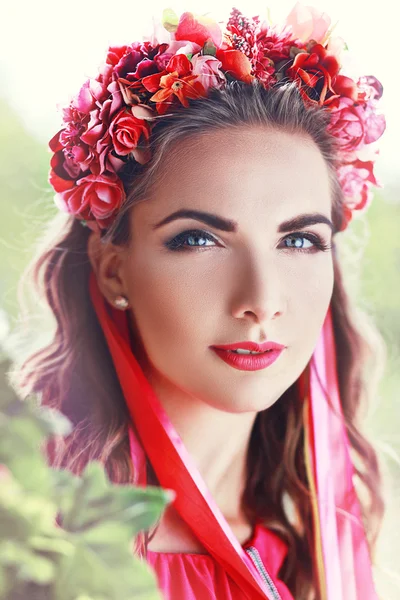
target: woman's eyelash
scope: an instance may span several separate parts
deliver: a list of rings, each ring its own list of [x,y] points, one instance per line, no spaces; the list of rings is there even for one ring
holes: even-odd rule
[[[210,246],[205,243],[197,245],[184,245],[184,242],[188,240],[191,236],[193,239],[198,238],[215,242],[217,242],[216,238],[207,232],[202,230],[189,230],[181,233],[165,243],[165,246],[172,251],[197,251]],[[296,246],[286,246],[286,249],[293,249],[298,252],[309,253],[313,253],[319,251],[328,251],[333,247],[324,241],[319,235],[307,232],[296,232],[288,235],[282,241],[292,238],[302,239],[303,238],[308,240],[314,244],[314,246],[307,248],[300,248]]]

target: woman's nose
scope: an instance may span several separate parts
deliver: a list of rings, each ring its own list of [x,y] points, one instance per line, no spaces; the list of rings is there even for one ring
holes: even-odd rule
[[[235,285],[231,311],[232,315],[236,318],[246,318],[263,325],[283,314],[286,309],[286,300],[284,291],[283,278],[278,266],[265,258],[265,253],[263,257],[249,259],[243,262],[242,268],[238,269],[237,282]]]

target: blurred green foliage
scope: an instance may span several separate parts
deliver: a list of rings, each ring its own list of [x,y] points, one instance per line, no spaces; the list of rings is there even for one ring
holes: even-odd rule
[[[387,362],[379,387],[378,394],[366,418],[366,429],[386,463],[389,471],[392,497],[388,498],[388,510],[381,538],[378,560],[380,567],[376,574],[381,596],[387,600],[397,600],[400,596],[400,582],[397,574],[396,563],[400,550],[400,540],[396,533],[398,529],[400,498],[400,403],[397,398],[400,382],[400,239],[399,235],[400,213],[400,203],[393,201],[393,196],[389,203],[384,189],[378,191],[366,214],[360,219],[354,220],[338,242],[344,253],[345,259],[343,264],[347,287],[360,308],[370,315],[384,338],[387,350]],[[1,201],[0,238],[2,259],[0,267],[0,307],[7,312],[12,329],[17,317],[16,286],[22,270],[29,260],[35,240],[45,231],[47,219],[58,212],[53,203],[53,194],[47,183],[47,175],[50,155],[45,145],[34,139],[25,129],[11,109],[3,101],[0,105],[0,134],[2,153],[0,163],[0,189]],[[5,393],[6,381],[0,381],[0,393]]]
[[[137,533],[148,528],[159,518],[170,497],[159,487],[116,486],[110,483],[102,465],[97,461],[90,462],[80,478],[67,471],[50,468],[41,449],[51,435],[67,435],[72,431],[71,423],[60,412],[44,407],[38,407],[33,399],[20,400],[10,392],[0,397],[0,600],[117,600],[126,599],[161,600],[155,576],[145,561],[133,557],[132,543]],[[57,526],[56,517],[62,525]]]

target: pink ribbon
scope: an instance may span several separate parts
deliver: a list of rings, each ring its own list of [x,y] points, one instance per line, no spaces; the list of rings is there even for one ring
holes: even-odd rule
[[[314,447],[312,451],[314,458],[323,557],[325,568],[326,600],[377,600],[373,579],[370,555],[363,525],[360,504],[353,484],[354,470],[349,451],[350,445],[345,427],[339,394],[334,336],[331,309],[329,307],[310,365],[310,394]]]

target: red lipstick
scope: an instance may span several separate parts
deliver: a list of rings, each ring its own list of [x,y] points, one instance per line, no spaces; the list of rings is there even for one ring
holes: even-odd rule
[[[215,346],[211,347],[220,358],[225,362],[236,369],[250,371],[264,369],[274,362],[279,357],[285,346],[271,341],[260,344],[249,342],[240,342],[231,344]],[[233,351],[238,349],[248,350],[261,353],[259,354],[240,354]]]

